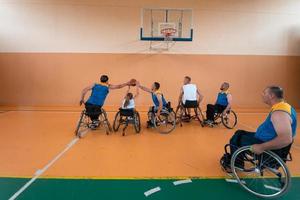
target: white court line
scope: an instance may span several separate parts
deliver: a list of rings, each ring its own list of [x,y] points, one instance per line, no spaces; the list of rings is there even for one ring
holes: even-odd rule
[[[172,183],[176,186],[182,184],[190,183],[193,181],[191,179],[187,179],[185,180],[181,180],[175,181]]]
[[[264,186],[265,188],[277,191],[281,191],[281,189],[273,186],[271,186],[264,184]]]
[[[155,193],[160,191],[162,189],[160,187],[156,187],[154,188],[149,190],[145,192],[144,193],[145,196],[147,197]]]
[[[75,138],[65,147],[66,148],[62,151],[54,158],[43,168],[36,171],[33,178],[30,180],[22,187],[12,196],[8,199],[10,200],[14,200],[15,199],[23,192],[38,178],[47,170],[65,153],[73,146],[78,142],[79,138]]]
[[[234,179],[225,179],[226,182],[233,183],[238,183],[238,180]],[[246,184],[245,181],[242,180],[241,182],[244,184]]]

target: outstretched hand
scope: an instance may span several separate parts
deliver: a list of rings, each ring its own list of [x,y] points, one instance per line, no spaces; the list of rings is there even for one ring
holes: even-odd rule
[[[84,100],[80,100],[79,106],[80,104],[80,107],[83,103],[84,105]]]
[[[129,86],[136,86],[137,80],[135,79],[131,79],[128,83]]]

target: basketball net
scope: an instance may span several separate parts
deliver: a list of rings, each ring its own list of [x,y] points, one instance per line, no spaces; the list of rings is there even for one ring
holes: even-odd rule
[[[150,49],[153,50],[160,52],[167,51],[176,43],[173,40],[174,37],[177,32],[177,29],[168,27],[169,28],[162,28],[160,32],[163,37],[164,37],[164,41],[157,45],[153,45],[151,41],[150,45]]]

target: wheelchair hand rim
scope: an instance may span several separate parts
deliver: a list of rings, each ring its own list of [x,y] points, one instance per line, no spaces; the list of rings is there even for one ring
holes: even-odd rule
[[[158,131],[159,133],[163,134],[167,134],[171,132],[175,129],[176,125],[176,116],[174,116],[172,121],[169,122],[169,118],[166,123],[166,119],[163,120],[159,118],[159,121],[164,121],[163,123],[167,125],[169,124],[171,126],[165,130],[161,130],[160,127],[161,127],[157,122],[157,117],[154,118],[154,126]],[[161,116],[165,118],[166,116],[164,115],[167,115],[167,117],[171,116],[170,115],[170,114],[174,114],[172,111],[171,113],[164,111],[162,111],[160,115]]]
[[[267,188],[274,191],[277,190],[277,192],[270,194],[263,194],[253,190],[248,187],[244,180],[246,180],[247,179],[242,180],[239,176],[235,166],[235,162],[238,156],[242,153],[250,150],[250,146],[246,146],[238,149],[232,156],[230,165],[233,173],[234,178],[238,181],[239,185],[249,192],[259,197],[264,198],[277,198],[285,194],[288,190],[290,186],[291,176],[289,171],[286,165],[282,159],[277,155],[274,153],[270,151],[263,152],[270,156],[277,161],[280,165],[283,171],[285,176],[284,181],[285,179],[284,186],[281,188],[273,187],[265,184],[263,185]]]

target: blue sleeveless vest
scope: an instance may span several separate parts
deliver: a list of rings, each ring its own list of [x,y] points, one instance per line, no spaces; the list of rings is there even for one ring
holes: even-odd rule
[[[109,88],[107,84],[99,83],[100,84],[95,84],[93,88],[92,87],[92,92],[90,97],[89,98],[87,102],[88,103],[99,106],[103,106],[106,98],[109,92]]]
[[[269,141],[273,139],[277,136],[275,129],[271,120],[271,116],[274,111],[280,111],[287,112],[290,116],[292,120],[291,129],[292,127],[292,135],[294,138],[296,134],[297,122],[297,115],[295,110],[292,106],[287,103],[283,102],[282,102],[275,104],[271,109],[271,110],[267,118],[258,128],[255,135],[256,138],[261,140],[265,142]]]
[[[216,103],[217,104],[224,106],[227,106],[228,104],[228,102],[227,95],[230,93],[226,92],[219,92],[218,95]]]
[[[151,93],[153,102],[156,107],[159,107],[159,101],[157,97],[157,93],[158,94],[162,95],[162,100],[163,106],[164,108],[167,104],[167,103],[163,95],[160,91],[155,91],[157,92],[153,92]]]

